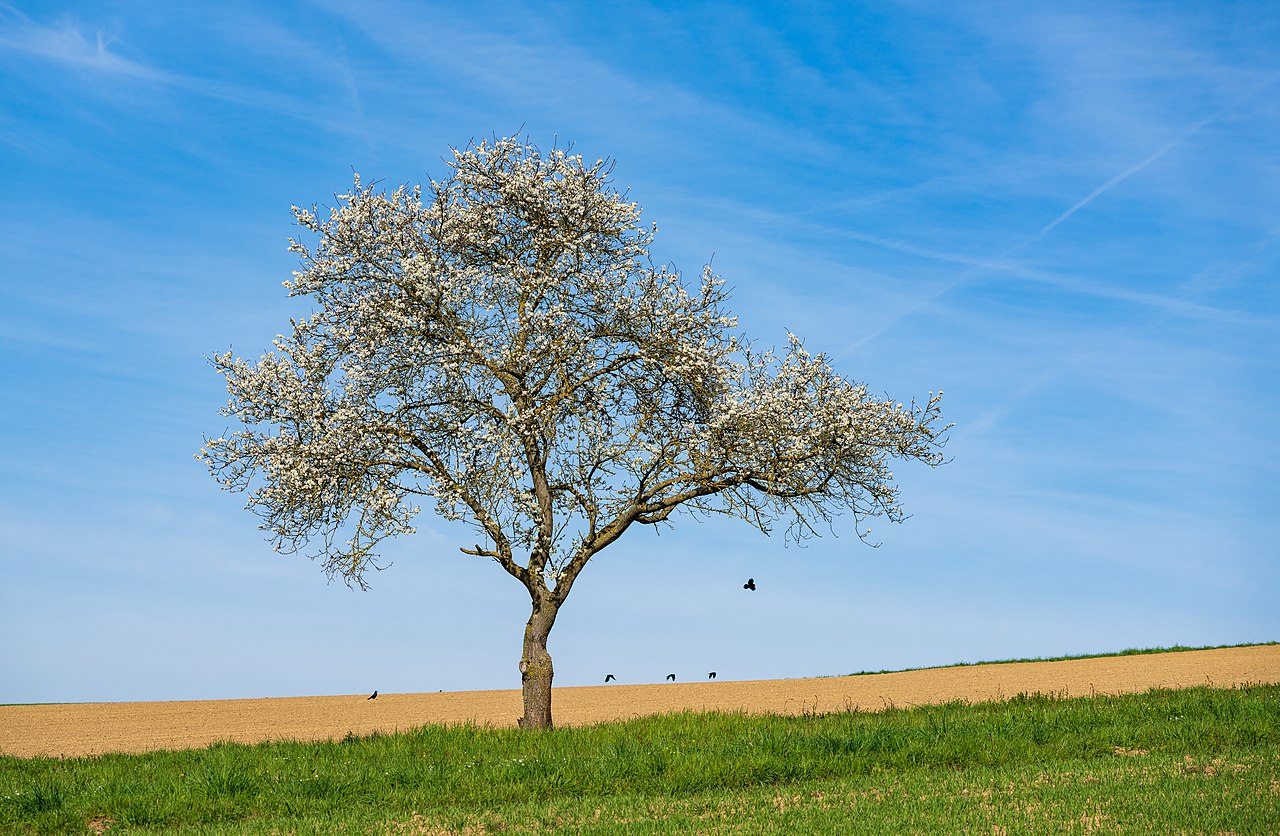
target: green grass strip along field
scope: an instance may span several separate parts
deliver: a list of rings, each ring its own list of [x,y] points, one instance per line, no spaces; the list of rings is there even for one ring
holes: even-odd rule
[[[1207,650],[1229,649],[1241,647],[1272,646],[1280,643],[1272,641],[1243,644],[1208,646],[1189,646],[1177,645],[1168,647],[1132,648],[1118,651],[1049,657],[1035,657],[953,663],[945,665],[902,669],[864,670],[848,674],[850,676],[860,676],[913,671],[993,665],[1065,661],[1146,655]]]
[[[570,833],[1195,833],[1274,834],[1280,831],[1280,685],[1259,685],[1230,690],[1205,688],[1065,699],[1025,694],[1003,703],[949,705],[800,717],[682,714],[538,733],[471,727],[425,727],[411,732],[321,744],[218,745],[210,749],[72,759],[0,758],[0,833],[165,832],[220,833],[508,833],[552,831]]]

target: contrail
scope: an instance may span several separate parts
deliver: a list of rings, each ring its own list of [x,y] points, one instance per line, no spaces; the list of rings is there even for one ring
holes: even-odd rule
[[[1172,149],[1183,142],[1189,137],[1218,119],[1226,112],[1225,108],[1195,123],[1172,140],[1138,163],[1107,181],[1062,213],[1033,236],[1014,249],[1016,251],[1038,241],[1059,225],[1100,196],[1152,164]]]
[[[1072,206],[1044,227],[1031,238],[1014,248],[1015,252],[1039,240],[1059,225],[1103,194],[1144,169],[1191,136],[1219,119],[1225,114],[1240,104],[1253,98],[1266,88],[1280,79],[1280,75],[1271,75],[1240,96],[1217,111],[1185,128],[1180,134],[1143,160],[1109,180]]]
[[[835,357],[836,359],[876,339],[903,319],[958,287],[969,282],[982,270],[1001,269],[1001,262],[1037,242],[1082,209],[1107,192],[1151,165],[1193,135],[1216,121],[1243,102],[1250,100],[1280,79],[1280,75],[1273,74],[1219,110],[1191,124],[1171,140],[1142,160],[1105,182],[1059,215],[1033,235],[1001,252],[993,262],[932,253],[925,249],[902,242],[868,236],[864,239],[903,252],[967,264],[969,268],[950,282],[917,301],[876,331],[850,344]]]

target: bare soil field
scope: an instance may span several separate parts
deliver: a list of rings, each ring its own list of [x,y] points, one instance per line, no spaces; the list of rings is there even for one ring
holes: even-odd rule
[[[1153,688],[1176,688],[1206,685],[1226,688],[1249,684],[1280,682],[1280,645],[1259,646],[1046,662],[1006,663],[868,675],[765,681],[724,681],[555,688],[552,707],[558,726],[584,725],[687,710],[787,714],[824,713],[850,709],[869,710],[956,701],[978,702],[1003,700],[1025,692],[1065,697],[1140,692]],[[203,747],[220,741],[319,740],[392,732],[429,724],[473,723],[498,727],[514,726],[522,708],[519,690],[381,695],[371,702],[365,695],[193,701],[0,706],[0,753],[12,756],[77,756]]]

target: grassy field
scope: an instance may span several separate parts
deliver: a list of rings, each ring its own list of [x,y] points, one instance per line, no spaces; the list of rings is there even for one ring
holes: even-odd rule
[[[470,727],[426,727],[413,732],[319,744],[220,745],[201,750],[73,759],[0,758],[0,833],[165,832],[222,833],[509,833],[553,831],[570,833],[1193,833],[1274,834],[1280,831],[1280,685],[1258,685],[1235,689],[1202,688],[1068,699],[1024,695],[1002,703],[939,706],[801,717],[683,714],[540,733]]]

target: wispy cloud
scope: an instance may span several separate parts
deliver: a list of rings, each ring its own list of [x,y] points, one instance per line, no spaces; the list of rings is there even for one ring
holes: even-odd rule
[[[290,89],[276,84],[239,82],[221,78],[204,77],[168,70],[139,59],[125,57],[117,47],[122,41],[106,31],[65,16],[53,23],[39,23],[10,7],[0,6],[0,50],[52,63],[70,70],[82,72],[103,81],[97,88],[105,97],[120,92],[105,81],[128,79],[252,109],[276,113],[322,127],[333,133],[367,137],[366,120],[333,118],[329,108],[319,107],[304,94],[281,91]],[[340,43],[336,51],[342,86],[354,102],[356,110],[363,118],[363,103],[345,52],[345,44]],[[258,31],[254,21],[242,21],[242,28]],[[331,56],[316,53],[311,60]],[[163,102],[154,107],[167,107],[171,103]]]
[[[730,136],[740,144],[773,150],[784,146],[797,155],[814,154],[829,158],[839,157],[839,146],[823,133],[719,100],[679,81],[654,79],[611,52],[592,49],[572,39],[560,28],[532,15],[517,28],[477,25],[475,17],[438,9],[427,19],[412,3],[380,2],[358,9],[344,3],[322,0],[321,6],[393,58],[395,65],[446,80],[450,96],[469,96],[471,117],[482,106],[507,115],[510,122],[485,126],[496,132],[514,132],[523,123],[535,134],[549,126],[564,138],[582,142],[586,133],[609,136],[614,156],[635,148],[663,154],[669,167],[687,157],[679,143],[713,145]],[[387,132],[386,139],[405,141],[403,133]],[[703,129],[691,132],[682,126],[695,121]],[[653,26],[658,18],[648,17],[640,25]]]
[[[1136,290],[1070,273],[1035,267],[1029,261],[1012,257],[1037,240],[1039,234],[1007,249],[995,257],[981,257],[938,249],[893,237],[801,219],[759,207],[739,206],[729,201],[717,200],[707,204],[723,214],[731,214],[771,226],[805,231],[810,235],[832,240],[846,239],[927,261],[960,266],[968,269],[918,296],[889,323],[849,345],[838,356],[865,345],[906,317],[921,310],[963,285],[994,278],[1018,280],[1055,288],[1089,298],[1125,302],[1140,308],[1187,318],[1236,325],[1266,327],[1277,325],[1275,318],[1264,314],[1198,303],[1187,297]]]
[[[36,56],[72,68],[110,75],[119,75],[162,80],[166,74],[123,56],[112,50],[115,39],[98,28],[87,32],[71,18],[64,17],[54,24],[38,24],[11,7],[0,8],[0,17],[9,19],[0,34],[0,48]]]

